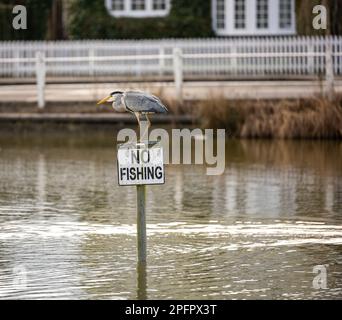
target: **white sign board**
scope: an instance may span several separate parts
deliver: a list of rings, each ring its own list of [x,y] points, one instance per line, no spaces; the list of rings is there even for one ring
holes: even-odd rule
[[[126,148],[122,147],[119,148],[117,157],[118,161],[118,180],[120,186],[145,185],[158,185],[166,183],[165,182],[163,156],[163,149],[159,147],[148,148],[144,147],[138,148]]]

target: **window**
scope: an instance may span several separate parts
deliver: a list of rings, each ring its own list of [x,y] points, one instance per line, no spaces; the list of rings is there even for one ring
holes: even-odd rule
[[[217,29],[224,29],[225,27],[225,0],[216,0],[216,25]]]
[[[295,11],[295,0],[212,0],[212,15],[213,21],[212,25],[217,35],[224,36],[256,36],[279,35],[292,35],[296,34]]]
[[[267,29],[269,26],[268,7],[268,0],[257,0],[257,14],[256,12],[257,18],[256,16],[257,28],[260,29]]]
[[[288,29],[292,27],[292,9],[293,11],[292,4],[292,0],[279,0],[279,28],[282,29]]]
[[[144,17],[162,17],[168,15],[170,8],[171,4],[171,0],[104,0],[108,11],[112,16],[117,17],[137,17],[135,18]]]
[[[153,10],[166,10],[167,6],[166,5],[166,0],[153,0]]]
[[[124,10],[124,0],[115,0],[111,1],[111,10],[122,11]]]
[[[246,0],[235,0],[235,20],[234,18],[235,24],[235,28],[238,29],[245,29],[246,25]]]
[[[145,10],[145,0],[131,0],[131,9],[134,10]]]

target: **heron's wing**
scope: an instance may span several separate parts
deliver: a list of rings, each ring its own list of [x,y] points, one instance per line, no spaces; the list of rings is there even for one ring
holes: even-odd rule
[[[128,110],[132,112],[153,113],[167,113],[168,111],[167,109],[160,100],[156,97],[142,92],[134,91],[129,91],[124,94],[124,99]]]

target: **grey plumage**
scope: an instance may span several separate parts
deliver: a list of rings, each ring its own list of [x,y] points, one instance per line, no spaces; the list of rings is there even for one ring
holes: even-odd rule
[[[129,91],[125,92],[121,91],[114,91],[107,97],[99,101],[98,105],[108,102],[112,102],[113,109],[118,112],[123,112],[127,111],[133,113],[137,119],[140,126],[140,116],[143,114],[148,122],[148,126],[152,125],[151,124],[148,115],[158,113],[167,113],[168,110],[158,97],[139,91]]]
[[[131,112],[136,113],[136,112],[144,114],[163,113],[169,112],[160,99],[152,95],[145,93],[137,91],[128,91],[123,94],[121,100],[122,100],[126,109]]]

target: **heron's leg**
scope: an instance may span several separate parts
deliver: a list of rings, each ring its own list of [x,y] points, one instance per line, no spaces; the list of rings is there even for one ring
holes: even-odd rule
[[[138,136],[138,141],[139,143],[142,137],[140,135],[140,130],[141,126],[140,121],[140,114],[138,112],[134,112],[134,114],[137,120],[138,124],[138,132],[139,138]]]
[[[148,116],[148,114],[145,114],[146,119],[148,123],[148,128],[152,127],[151,126],[151,122]]]
[[[145,129],[143,135],[142,133],[142,138],[144,138],[147,133],[148,135],[148,131],[151,126],[151,123],[149,118],[147,114],[145,114],[145,117],[147,121],[147,125]],[[148,141],[148,138],[147,139]]]
[[[138,112],[135,112],[134,114],[138,122],[139,128],[140,126],[140,116]]]

